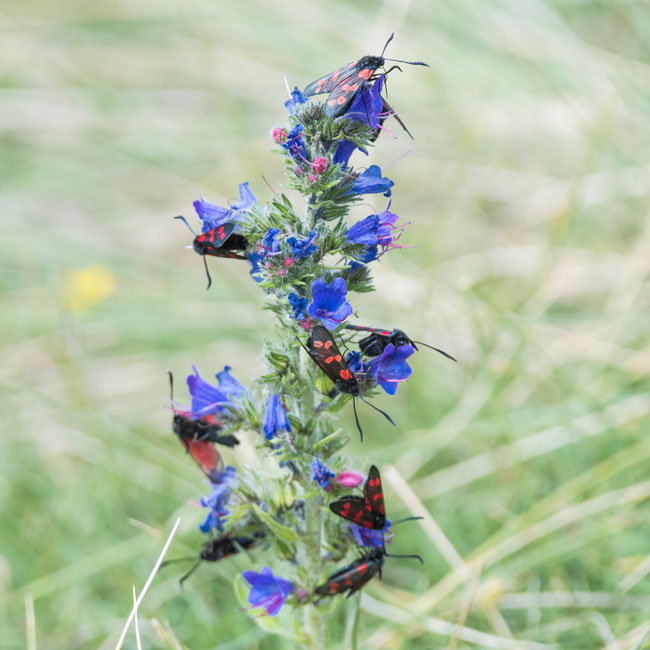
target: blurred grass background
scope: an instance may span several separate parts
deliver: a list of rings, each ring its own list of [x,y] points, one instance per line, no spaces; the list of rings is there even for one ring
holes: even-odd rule
[[[400,426],[395,430],[372,412],[362,414],[368,441],[358,444],[347,408],[344,419],[352,434],[350,456],[356,466],[381,465],[394,518],[427,509],[431,516],[397,533],[392,552],[418,552],[427,559],[423,569],[407,560],[387,560],[383,581],[373,580],[362,595],[361,648],[641,648],[650,617],[649,343],[650,201],[650,10],[646,2],[574,0],[288,2],[118,2],[8,2],[0,11],[0,131],[2,346],[0,410],[0,648],[111,649],[131,606],[131,584],[142,586],[177,515],[184,518],[169,558],[197,552],[201,513],[189,503],[205,490],[202,477],[170,434],[166,369],[181,377],[194,362],[206,376],[228,364],[244,384],[260,373],[260,337],[270,334],[270,318],[243,262],[212,261],[214,288],[207,294],[201,260],[184,248],[191,236],[172,216],[191,213],[191,203],[200,193],[219,204],[237,198],[237,183],[247,179],[261,201],[283,182],[280,160],[268,153],[270,127],[285,121],[283,73],[298,87],[364,54],[379,52],[390,32],[397,32],[387,56],[430,63],[390,75],[390,99],[417,139],[381,137],[370,159],[383,167],[409,149],[413,152],[386,172],[396,183],[392,208],[412,223],[402,241],[418,247],[384,256],[376,268],[377,292],[352,299],[362,324],[396,326],[459,357],[455,365],[424,349],[413,359],[414,377],[392,398],[379,398]],[[251,560],[239,556],[198,571],[181,594],[177,582],[181,569],[161,572],[139,611],[143,638],[147,648],[282,648],[287,642],[266,635],[239,610],[230,583]],[[341,639],[346,607],[330,622],[331,648]],[[237,453],[244,462],[255,463],[250,443]],[[371,197],[372,210],[384,208],[383,198]]]

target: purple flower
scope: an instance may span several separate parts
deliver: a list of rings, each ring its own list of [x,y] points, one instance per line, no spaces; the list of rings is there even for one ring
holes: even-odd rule
[[[306,297],[300,297],[295,293],[290,293],[288,296],[289,303],[290,303],[293,309],[292,313],[290,318],[297,320],[302,320],[304,317],[308,302]]]
[[[224,366],[224,370],[216,374],[219,385],[219,389],[229,398],[244,396],[247,391],[239,381],[230,375],[231,366]]]
[[[381,75],[371,87],[366,86],[362,92],[357,93],[352,103],[343,117],[363,122],[367,124],[377,131],[381,128],[381,123],[388,115],[383,111],[384,103],[380,93],[381,93],[385,75]],[[341,164],[346,167],[350,157],[357,147],[354,142],[347,140],[342,140],[337,144],[333,159],[333,164]],[[358,149],[367,155],[367,151],[360,148]]]
[[[412,369],[405,360],[414,353],[414,347],[408,344],[400,345],[396,350],[392,342],[386,346],[381,355],[371,360],[368,364],[370,374],[374,377],[376,381],[388,394],[392,395],[396,392],[398,382],[404,381],[411,375]]]
[[[244,182],[239,185],[240,201],[232,204],[230,208],[225,208],[212,203],[201,196],[199,200],[194,201],[193,205],[199,217],[203,221],[202,228],[204,233],[228,221],[236,221],[254,206],[257,200],[249,188],[248,182]]]
[[[299,87],[294,87],[294,90],[290,94],[291,98],[284,103],[285,107],[286,107],[291,115],[294,115],[296,108],[300,105],[305,103],[306,101],[302,93],[298,88]]]
[[[390,212],[391,201],[389,201],[387,208],[377,215],[379,223],[377,231],[377,237],[378,243],[384,251],[390,248],[399,248],[403,247],[394,243],[401,235],[405,228],[397,228],[396,223],[399,218],[395,213]],[[393,235],[395,230],[399,230],[397,236]]]
[[[387,520],[383,529],[379,530],[370,529],[351,523],[350,526],[350,531],[355,540],[358,545],[366,547],[383,548],[384,544],[384,535],[389,534],[389,529],[391,525],[391,521]]]
[[[369,193],[383,193],[385,197],[390,197],[391,193],[391,188],[395,183],[391,180],[382,176],[380,168],[376,165],[372,165],[356,178],[352,187],[352,193],[359,195]]]
[[[356,351],[350,351],[346,357],[346,363],[349,369],[354,375],[361,374],[365,374],[368,372],[369,366],[361,360],[360,352]]]
[[[348,119],[360,121],[370,126],[375,130],[379,129],[381,120],[387,116],[383,111],[384,102],[380,94],[383,86],[385,75],[380,75],[372,86],[365,86],[363,91],[356,94],[355,98],[346,112],[342,117]]]
[[[254,281],[258,283],[263,281],[263,277],[261,275],[262,268],[260,265],[260,261],[264,259],[264,257],[261,253],[257,252],[253,252],[248,254],[248,258],[252,266],[251,270],[249,272]]]
[[[295,588],[293,584],[288,581],[273,575],[268,565],[259,573],[252,571],[246,571],[242,574],[244,579],[252,586],[248,596],[248,602],[254,608],[264,608],[268,616],[273,616],[277,615],[287,598]]]
[[[347,230],[345,234],[347,240],[356,244],[364,244],[370,246],[375,246],[379,243],[377,234],[379,226],[379,219],[378,215],[370,215],[356,223]]]
[[[312,230],[307,237],[300,240],[294,237],[291,237],[286,241],[291,248],[293,257],[298,259],[308,257],[318,250],[317,246],[312,243],[314,241],[318,234],[317,230]]]
[[[281,397],[276,392],[272,392],[269,397],[263,421],[263,429],[266,439],[270,440],[276,436],[276,434],[284,430],[287,433],[291,433],[292,429],[286,413],[282,403]]]
[[[329,330],[334,329],[349,316],[352,311],[352,307],[345,297],[347,293],[347,286],[344,278],[338,277],[333,280],[329,285],[325,280],[319,278],[313,282],[311,287],[312,295],[312,301],[309,305],[308,310],[310,316],[320,319],[323,325]]]
[[[277,235],[281,232],[279,228],[270,228],[267,232],[262,241],[260,255],[265,257],[276,254],[279,252],[280,245],[277,239]]]
[[[231,401],[226,391],[221,388],[221,379],[218,387],[213,385],[200,376],[195,366],[191,366],[195,374],[188,375],[187,380],[188,388],[192,399],[190,411],[192,420],[222,411]],[[226,367],[223,372],[227,372],[231,367]],[[230,380],[234,379],[227,375]]]
[[[231,494],[231,490],[235,485],[237,481],[236,468],[232,466],[228,466],[223,473],[219,476],[217,481],[212,482],[212,489],[209,497],[201,497],[200,503],[204,507],[209,509],[206,519],[199,527],[201,531],[207,534],[211,529],[216,528],[219,532],[223,532],[225,519],[229,513],[226,507]]]
[[[337,144],[332,160],[332,164],[340,164],[344,167],[347,167],[349,159],[357,147],[354,142],[347,140],[340,140]],[[367,151],[363,149],[359,150],[367,155]]]
[[[302,136],[303,126],[299,123],[288,133],[286,141],[281,146],[286,149],[292,157],[300,162],[308,160],[308,155]]]
[[[318,458],[314,456],[311,467],[312,467],[312,480],[318,483],[321,487],[327,491],[331,491],[330,479],[336,476],[330,469],[320,462]]]

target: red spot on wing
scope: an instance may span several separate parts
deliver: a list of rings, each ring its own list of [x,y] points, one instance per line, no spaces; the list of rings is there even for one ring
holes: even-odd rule
[[[373,70],[369,68],[367,68],[362,70],[357,74],[360,78],[365,80],[369,79],[372,74],[373,74]]]
[[[316,348],[322,348],[324,345],[325,344],[321,341],[316,340],[316,341],[313,342],[313,346]]]
[[[361,563],[357,568],[358,573],[362,574],[362,575],[367,572],[368,568],[368,567],[367,563]]]
[[[333,355],[328,357],[324,360],[324,362],[325,364],[329,364],[333,362],[335,358]]]
[[[343,95],[339,97],[337,103],[340,105],[344,104],[347,100],[347,97]]]
[[[351,371],[347,368],[340,370],[339,374],[341,379],[345,380],[349,380],[353,378]]]
[[[337,71],[336,71],[332,73],[331,78],[333,82],[337,81],[339,76],[339,72]]]
[[[325,349],[329,349],[332,345],[333,344],[332,341],[325,341],[324,345]],[[321,345],[323,345],[322,342]]]

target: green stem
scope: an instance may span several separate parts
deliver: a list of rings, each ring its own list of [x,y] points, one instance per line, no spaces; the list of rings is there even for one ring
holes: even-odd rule
[[[321,572],[321,558],[320,554],[321,536],[321,497],[314,496],[308,498],[305,505],[306,517],[306,545],[307,567],[310,576],[316,582]],[[310,650],[322,650],[324,646],[324,621],[314,604],[305,606],[305,619],[306,647]],[[315,582],[309,586],[313,589],[316,585]]]

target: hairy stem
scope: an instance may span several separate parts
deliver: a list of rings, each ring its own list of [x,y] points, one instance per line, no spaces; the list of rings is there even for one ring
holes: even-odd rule
[[[308,498],[305,505],[306,515],[306,544],[307,566],[310,576],[313,576],[313,581],[317,580],[321,572],[321,557],[320,553],[321,537],[321,497],[314,496]],[[306,647],[310,650],[322,650],[324,646],[324,622],[316,607],[312,604],[305,606],[305,617]],[[317,584],[313,584],[309,587],[314,588]]]

